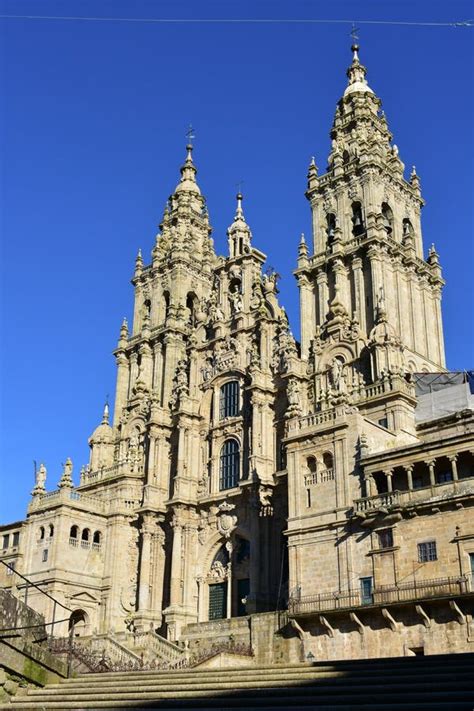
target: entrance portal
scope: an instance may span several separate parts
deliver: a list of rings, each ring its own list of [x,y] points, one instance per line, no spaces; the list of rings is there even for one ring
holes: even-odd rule
[[[227,614],[227,582],[222,582],[209,585],[209,620],[220,619],[226,618]]]

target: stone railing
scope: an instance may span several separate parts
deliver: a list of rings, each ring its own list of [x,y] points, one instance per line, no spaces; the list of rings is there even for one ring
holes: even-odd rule
[[[437,484],[408,490],[388,492],[358,499],[354,501],[354,508],[357,513],[363,513],[377,510],[383,508],[400,507],[415,503],[422,503],[426,501],[434,501],[437,499],[445,499],[451,496],[474,493],[474,484],[473,477],[468,477],[454,481],[444,482]]]
[[[65,504],[84,509],[93,513],[103,513],[106,507],[105,503],[100,499],[83,494],[73,489],[64,488],[59,490],[45,493],[45,494],[33,497],[29,505],[29,511],[52,507],[52,505]]]
[[[325,483],[334,480],[335,476],[334,473],[334,469],[330,468],[331,469],[327,469],[305,475],[304,480],[305,486],[310,486],[315,485],[319,483]]]
[[[472,584],[469,576],[461,576],[436,579],[416,580],[389,585],[382,585],[374,589],[370,595],[362,596],[361,592],[357,590],[328,593],[290,598],[289,603],[289,615],[326,613],[363,607],[415,601],[431,598],[451,597],[473,593]]]
[[[100,636],[77,638],[74,639],[74,645],[83,647],[96,654],[104,656],[115,665],[125,666],[129,664],[141,664],[142,661],[140,656],[126,647],[111,636],[107,635],[98,635]]]
[[[334,409],[328,409],[317,413],[312,414],[292,420],[288,422],[287,429],[288,434],[328,423],[332,423],[335,419],[336,413]]]
[[[183,658],[184,654],[184,650],[177,645],[152,631],[146,631],[144,632],[137,632],[133,634],[133,646],[136,648],[145,648],[155,654],[158,659],[168,662],[175,662]]]

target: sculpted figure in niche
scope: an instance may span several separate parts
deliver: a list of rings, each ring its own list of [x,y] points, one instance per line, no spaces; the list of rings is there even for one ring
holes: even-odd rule
[[[343,371],[344,366],[340,359],[335,357],[332,361],[330,368],[331,377],[331,381],[334,389],[338,392],[343,392],[344,388]]]
[[[234,314],[242,312],[243,308],[243,303],[242,296],[239,290],[239,286],[235,286],[234,290],[229,293],[229,298],[231,302],[232,307],[232,311]]]

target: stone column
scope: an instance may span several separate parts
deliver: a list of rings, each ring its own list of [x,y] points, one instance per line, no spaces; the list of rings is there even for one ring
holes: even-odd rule
[[[429,469],[430,484],[431,486],[435,486],[436,485],[435,474],[435,460],[432,460],[425,462],[427,465]]]
[[[132,394],[132,390],[134,386],[138,372],[138,356],[137,352],[132,352],[130,355],[130,373],[128,389],[128,397],[130,398]]]
[[[227,568],[227,617],[229,620],[232,616],[232,563],[233,545],[231,541],[232,540],[228,540],[225,545],[227,551],[229,555],[229,562]]]
[[[404,466],[404,468],[407,476],[408,488],[409,490],[413,490],[413,477],[412,477],[414,466],[415,465],[412,464]]]
[[[161,342],[156,342],[153,347],[153,375],[152,390],[156,395],[160,396],[162,387],[161,383],[163,363],[162,346]]]
[[[143,514],[141,530],[141,544],[140,567],[139,577],[138,600],[138,610],[141,612],[149,609],[150,601],[150,577],[152,561],[151,558],[151,542],[152,536],[155,530],[154,519],[152,514]]]
[[[390,494],[393,490],[393,486],[392,482],[393,470],[388,470],[384,472],[387,482],[387,489]]]
[[[260,527],[259,506],[257,494],[253,493],[249,508],[250,510],[250,543],[251,547],[250,552],[250,589],[248,599],[248,604],[247,609],[248,613],[254,613],[258,611],[258,599],[260,591]]]
[[[324,322],[329,308],[328,303],[329,301],[328,284],[327,274],[322,270],[318,272],[316,279],[317,287],[317,300],[318,306],[317,325],[322,325]]]
[[[380,292],[380,288],[383,287],[380,255],[379,251],[373,244],[368,251],[368,256],[370,263],[370,269],[372,285],[371,302],[371,307],[372,311],[371,318],[371,322],[367,325],[370,329],[375,320],[375,310]]]
[[[116,353],[117,373],[116,394],[114,412],[114,426],[118,426],[123,409],[127,403],[129,376],[129,362],[124,351]]]
[[[308,355],[310,341],[315,329],[315,323],[313,309],[313,296],[311,286],[308,278],[304,275],[300,274],[298,277],[298,282],[300,301],[301,327],[301,357],[306,360]]]
[[[363,263],[361,257],[354,257],[352,261],[352,267],[354,276],[355,292],[355,300],[354,309],[357,313],[361,331],[364,335],[366,332],[366,314],[365,293],[365,289],[363,271]]]
[[[152,591],[152,608],[161,615],[163,604],[163,591],[164,581],[165,559],[165,534],[160,524],[158,524],[153,535],[153,546],[154,568]]]
[[[183,525],[181,520],[174,514],[171,524],[173,531],[172,556],[171,561],[170,601],[170,606],[177,606],[181,605],[182,599],[181,581],[182,567],[182,531]]]
[[[455,454],[453,455],[449,455],[448,458],[449,459],[451,463],[452,475],[453,481],[457,481],[458,479],[457,460],[457,456],[459,456]]]
[[[368,497],[372,496],[374,491],[374,485],[373,478],[371,474],[366,474],[364,478],[365,484],[365,495]]]

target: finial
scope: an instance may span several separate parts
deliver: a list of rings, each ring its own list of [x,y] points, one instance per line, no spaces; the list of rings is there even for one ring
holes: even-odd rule
[[[301,235],[298,250],[298,257],[302,258],[306,258],[308,254],[308,250],[306,242],[304,233],[301,233]]]
[[[191,123],[190,125],[189,123],[188,129],[186,133],[187,141],[187,148],[188,152],[192,151],[193,147],[193,143],[192,143],[195,138],[195,133]]]
[[[45,486],[47,471],[45,466],[42,462],[39,467],[35,472],[35,486],[32,492],[32,496],[36,496],[45,493]]]
[[[244,219],[244,217],[242,207],[243,196],[241,192],[240,193],[240,189],[236,196],[237,205],[235,219]]]
[[[65,488],[73,488],[73,484],[72,475],[73,467],[72,460],[68,457],[63,467],[63,472],[60,480],[58,486],[60,489]]]
[[[102,419],[101,424],[105,424],[108,425],[109,423],[109,410],[108,397],[107,395],[106,401],[104,407]]]
[[[307,178],[307,184],[308,190],[312,190],[318,186],[318,169],[315,160],[314,155],[311,159],[308,171]]]

